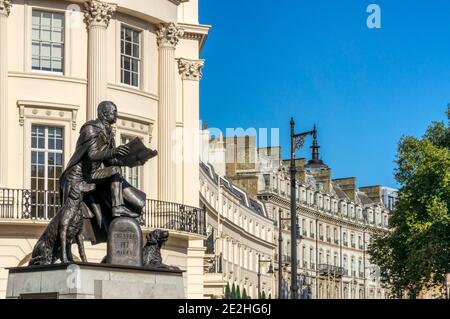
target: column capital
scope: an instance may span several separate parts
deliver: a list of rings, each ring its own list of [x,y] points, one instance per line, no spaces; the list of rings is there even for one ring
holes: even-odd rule
[[[181,58],[178,59],[178,64],[179,72],[182,76],[183,80],[194,80],[198,81],[201,80],[203,73],[203,69],[205,61],[203,60],[192,60]]]
[[[88,26],[88,27],[95,26],[99,26],[108,27],[111,18],[113,14],[117,9],[117,5],[109,3],[102,1],[94,0],[90,0],[84,3],[85,8],[84,12],[85,20]]]
[[[173,47],[173,48],[177,45],[179,40],[184,34],[184,30],[176,24],[174,23],[170,23],[166,24],[161,24],[157,32],[157,40],[158,46],[163,47]]]
[[[12,5],[10,0],[0,0],[0,14],[5,15],[8,17],[10,13],[10,10]]]

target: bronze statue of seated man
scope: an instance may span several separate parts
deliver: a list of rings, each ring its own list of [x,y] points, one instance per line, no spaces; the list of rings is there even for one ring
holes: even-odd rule
[[[64,204],[71,189],[81,182],[96,184],[96,190],[84,198],[82,205],[83,214],[87,219],[84,230],[86,239],[90,240],[93,244],[107,242],[108,227],[114,217],[124,216],[138,219],[141,215],[146,202],[146,194],[129,184],[122,176],[119,158],[130,154],[130,148],[124,145],[116,147],[112,126],[118,120],[117,107],[113,102],[105,101],[98,105],[98,119],[86,123],[82,126],[75,151],[60,179],[62,204]]]

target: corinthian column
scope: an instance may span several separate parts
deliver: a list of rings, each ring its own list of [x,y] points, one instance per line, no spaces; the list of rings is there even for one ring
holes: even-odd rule
[[[204,64],[204,60],[193,60],[181,58],[178,61],[178,69],[182,78],[182,82],[183,138],[183,157],[182,166],[183,178],[181,179],[183,183],[183,203],[193,206],[199,205],[199,170],[197,168],[199,164],[198,160],[199,148],[199,82],[202,77],[202,72]]]
[[[107,43],[106,39],[107,35],[107,28],[113,13],[115,12],[117,5],[95,0],[85,1],[85,20],[87,24],[89,32],[88,36],[89,40],[88,47],[88,81],[87,104],[87,119],[92,120],[96,118],[96,109],[99,103],[107,98],[107,56],[106,51]]]
[[[176,201],[177,196],[176,191],[176,156],[175,152],[176,142],[176,108],[175,57],[175,48],[184,32],[177,25],[172,23],[161,25],[157,33],[157,41],[159,48],[159,97],[158,120],[158,169],[159,173],[158,186],[159,199],[163,201]]]
[[[7,147],[8,141],[8,116],[7,118],[8,110],[8,50],[7,37],[8,33],[7,28],[7,19],[10,13],[11,4],[10,0],[0,0],[0,186],[5,187],[7,183],[6,179],[7,155],[8,151]]]

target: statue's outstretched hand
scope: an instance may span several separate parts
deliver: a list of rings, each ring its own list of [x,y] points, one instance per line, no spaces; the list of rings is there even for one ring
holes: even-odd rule
[[[120,145],[122,146],[117,147],[115,153],[116,156],[126,156],[130,154],[130,149],[129,147],[125,145]]]

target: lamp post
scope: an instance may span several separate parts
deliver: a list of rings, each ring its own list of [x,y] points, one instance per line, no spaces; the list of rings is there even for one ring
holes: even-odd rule
[[[268,274],[272,274],[274,273],[273,270],[272,261],[270,260],[261,260],[260,255],[259,253],[258,256],[258,274],[257,272],[258,280],[258,299],[262,298],[261,297],[260,287],[261,285],[261,271],[260,267],[261,263],[265,262],[269,262],[269,268],[267,272]]]
[[[278,298],[282,300],[282,293],[281,295],[282,287],[282,271],[283,273],[282,264],[282,246],[283,242],[282,233],[282,224],[281,226],[282,221],[286,221],[291,219],[289,218],[281,218],[282,212],[281,208],[280,210],[279,208],[279,220],[278,225],[279,229],[278,244],[278,291]]]
[[[290,138],[291,146],[290,173],[291,175],[291,220],[291,293],[292,299],[298,299],[297,272],[297,226],[296,203],[296,165],[295,160],[296,158],[295,151],[302,148],[304,144],[305,138],[309,135],[316,137],[317,133],[315,126],[314,130],[298,134],[295,134],[295,123],[292,117],[290,123],[291,133],[291,140]]]

